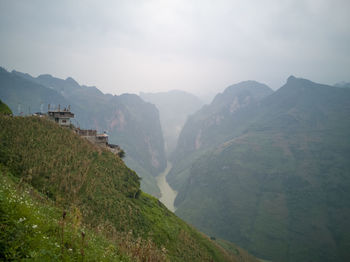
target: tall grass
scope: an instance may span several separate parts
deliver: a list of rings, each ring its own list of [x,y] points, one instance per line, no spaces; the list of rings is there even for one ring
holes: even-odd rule
[[[236,261],[234,255],[219,248],[209,239],[179,219],[156,199],[140,191],[140,180],[136,173],[125,166],[124,162],[117,156],[106,150],[100,148],[79,137],[69,129],[63,128],[45,119],[34,117],[16,117],[0,116],[0,163],[16,176],[19,185],[25,185],[29,184],[39,191],[41,198],[50,200],[60,212],[56,215],[56,234],[60,237],[56,241],[60,247],[60,257],[65,258],[72,248],[79,258],[88,261],[88,252],[92,234],[105,236],[112,243],[109,247],[111,254],[123,254],[136,261]],[[81,228],[85,228],[86,235],[82,235]]]

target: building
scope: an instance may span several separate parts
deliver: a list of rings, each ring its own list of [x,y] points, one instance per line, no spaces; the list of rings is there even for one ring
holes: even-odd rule
[[[105,133],[101,134],[97,134],[97,132],[98,131],[89,129],[89,130],[77,128],[76,127],[75,131],[79,136],[83,137],[91,142],[100,146],[105,147],[108,145],[108,135]]]
[[[73,128],[73,131],[78,135],[86,139],[92,143],[101,147],[109,150],[113,153],[119,155],[120,152],[125,153],[118,145],[110,144],[108,142],[108,136],[105,131],[103,134],[97,134],[97,130],[91,129],[87,129]],[[51,109],[49,104],[47,116],[50,118],[49,119],[57,123],[61,126],[70,126],[71,124],[70,118],[74,118],[74,114],[70,111],[70,107],[61,109],[60,105],[55,109]],[[34,115],[40,116],[43,114],[37,113]]]
[[[71,123],[70,119],[73,118],[74,118],[74,114],[70,111],[70,106],[67,107],[69,108],[63,108],[62,110],[59,104],[57,109],[51,109],[49,104],[48,109],[48,116],[50,120],[54,121],[60,125],[61,126],[70,126]]]
[[[97,134],[95,138],[95,144],[102,146],[108,146],[108,135],[105,133],[101,134]]]
[[[86,139],[92,143],[101,147],[106,148],[110,151],[115,154],[118,154],[123,151],[120,147],[119,145],[111,144],[108,143],[108,136],[105,131],[103,134],[97,134],[97,131],[92,129],[85,129],[75,128],[75,132],[80,136]]]
[[[96,139],[97,131],[95,130],[89,129],[85,129],[75,128],[75,132],[80,136],[88,140],[92,143],[95,143]]]

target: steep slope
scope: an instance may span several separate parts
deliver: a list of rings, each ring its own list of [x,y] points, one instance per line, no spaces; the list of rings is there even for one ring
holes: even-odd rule
[[[259,101],[273,92],[270,88],[263,84],[253,81],[245,81],[226,88],[223,93],[217,95],[210,105],[206,105],[194,114],[189,117],[179,137],[177,147],[171,159],[174,164],[172,169],[168,176],[169,183],[177,190],[181,190],[187,183],[188,173],[189,168],[198,156],[210,149],[214,146],[231,138],[241,131],[242,127],[241,125],[242,121],[249,120],[250,108],[259,104]],[[178,194],[177,203],[181,200],[181,194]]]
[[[0,223],[1,227],[0,232],[0,261],[59,261],[132,261],[142,257],[136,256],[132,248],[126,249],[121,245],[109,240],[100,232],[95,232],[87,227],[81,220],[81,215],[79,211],[76,207],[63,215],[61,209],[57,207],[54,203],[39,193],[32,187],[22,182],[18,183],[15,178],[4,166],[0,165]],[[152,251],[141,258],[151,260],[163,259],[162,255]]]
[[[249,106],[256,103],[263,98],[271,94],[272,90],[265,85],[254,81],[245,81],[226,88],[224,92],[217,95],[209,106],[207,105],[190,117],[186,123],[181,133],[175,155],[177,157],[183,153],[188,153],[208,147],[231,135],[233,125],[234,128],[234,123],[235,117],[239,115],[240,112]]]
[[[177,90],[172,90],[172,91],[156,93],[140,93],[140,97],[144,100],[153,104],[157,107],[160,113],[160,120],[164,136],[165,144],[166,151],[168,156],[175,150],[178,138],[188,116],[192,114],[198,110],[204,104],[197,97],[189,93],[183,91]]]
[[[350,259],[348,249],[350,242],[350,191],[350,161],[350,89],[340,88],[317,84],[307,80],[290,77],[285,85],[277,91],[260,102],[259,106],[253,107],[249,110],[248,118],[240,122],[240,132],[233,130],[236,135],[223,143],[219,143],[196,160],[188,170],[187,185],[179,193],[179,199],[176,213],[205,232],[237,243],[259,257],[276,261],[346,261]]]
[[[82,216],[82,222],[92,230],[103,234],[110,240],[121,244],[125,243],[129,245],[126,250],[134,246],[137,253],[136,261],[143,261],[148,257],[144,257],[139,253],[146,250],[158,255],[153,261],[217,261],[257,261],[248,255],[245,260],[240,260],[240,256],[236,256],[227,252],[220,248],[206,237],[186,224],[169,211],[156,199],[140,191],[139,177],[124,165],[123,161],[113,154],[98,147],[79,137],[70,130],[62,128],[44,118],[34,117],[10,117],[0,115],[0,165],[11,173],[22,183],[28,183],[69,214],[77,209]],[[69,246],[62,245],[64,252],[69,252]],[[113,246],[108,248],[113,250]]]
[[[74,124],[83,128],[96,129],[100,132],[106,131],[109,135],[109,142],[120,145],[126,152],[126,163],[139,174],[143,178],[142,185],[143,190],[156,196],[160,194],[155,178],[165,167],[166,163],[163,138],[160,125],[159,115],[155,106],[145,102],[136,95],[127,94],[119,96],[105,95],[95,87],[81,86],[72,78],[62,79],[56,78],[50,75],[41,75],[36,78],[20,72],[14,71],[11,74],[3,69],[0,79],[1,83],[0,88],[0,98],[7,102],[14,112],[19,103],[26,108],[30,107],[32,112],[40,111],[42,106],[46,111],[47,104],[56,105],[71,105],[72,110],[75,114]]]
[[[12,115],[13,114],[10,108],[4,103],[0,100],[0,114],[8,115]]]

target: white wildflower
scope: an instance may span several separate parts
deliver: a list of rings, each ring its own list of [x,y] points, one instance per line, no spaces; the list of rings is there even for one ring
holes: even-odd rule
[[[34,229],[38,227],[37,225],[33,225],[32,228]]]
[[[20,223],[26,220],[26,218],[24,216],[22,219],[21,217],[18,221],[18,223]]]

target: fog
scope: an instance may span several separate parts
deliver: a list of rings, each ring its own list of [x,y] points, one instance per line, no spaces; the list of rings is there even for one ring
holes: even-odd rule
[[[35,76],[46,73],[62,78],[71,76],[81,84],[94,85],[104,92],[114,94],[164,91],[178,89],[201,94],[221,92],[228,85],[249,79],[262,82],[275,89],[279,88],[290,74],[328,84],[344,80],[349,82],[350,54],[350,2],[346,0],[332,0],[236,1],[183,0],[133,1],[19,1],[1,0],[0,5],[0,33],[1,37],[0,64],[8,70],[16,70],[29,73]]]

